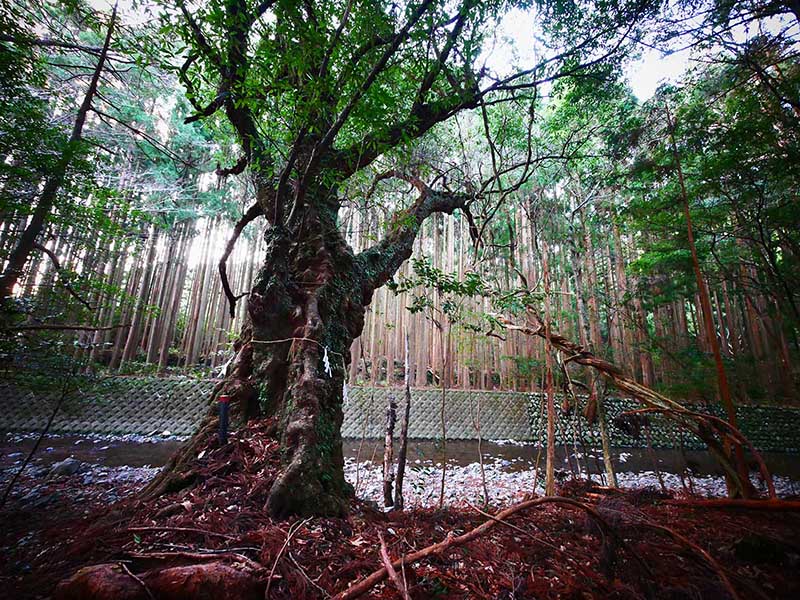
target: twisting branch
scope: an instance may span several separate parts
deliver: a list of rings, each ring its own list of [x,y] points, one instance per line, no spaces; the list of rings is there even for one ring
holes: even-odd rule
[[[245,154],[237,161],[233,167],[223,168],[218,164],[215,173],[221,179],[231,175],[237,175],[243,173],[249,163],[249,157]]]
[[[184,120],[184,124],[189,124],[198,121],[203,118],[211,116],[224,105],[229,96],[229,93],[225,84],[221,85],[215,98],[205,107],[200,110],[196,113],[185,118]]]
[[[461,210],[466,216],[470,225],[470,234],[474,232],[474,221],[469,211],[469,206],[474,199],[472,195],[460,193],[444,192],[433,190],[417,177],[390,170],[378,176],[378,181],[394,177],[409,182],[420,191],[419,197],[410,207],[395,214],[389,227],[389,233],[379,242],[356,256],[356,261],[362,265],[365,274],[363,284],[364,302],[368,304],[374,290],[386,283],[403,263],[411,256],[414,241],[425,219],[435,213],[453,214],[456,209]]]
[[[542,337],[561,353],[568,357],[567,362],[573,362],[593,368],[617,388],[642,402],[650,409],[661,411],[669,418],[688,430],[706,443],[710,451],[734,484],[740,493],[744,493],[746,483],[741,480],[737,470],[724,446],[723,442],[727,436],[733,436],[748,443],[743,435],[721,419],[717,419],[688,410],[682,405],[627,377],[619,367],[596,356],[589,350],[552,331],[548,338],[542,319],[530,306],[528,312],[528,323],[524,325],[516,325],[500,315],[495,319],[504,329]],[[763,474],[765,479],[772,480],[764,465]],[[770,496],[774,494],[774,487],[770,484]]]
[[[370,198],[376,190],[379,183],[391,178],[396,178],[407,182],[414,186],[421,194],[425,194],[430,191],[427,185],[418,177],[406,174],[395,169],[391,169],[377,175],[366,195],[366,198]]]
[[[64,273],[63,268],[56,254],[45,246],[37,242],[33,244],[33,248],[40,250],[48,256],[52,262],[65,288],[69,293],[73,297],[89,310],[93,311],[94,307],[77,293],[71,285]]]
[[[234,228],[233,234],[228,241],[224,252],[220,260],[218,265],[222,286],[226,297],[229,303],[229,313],[232,319],[235,317],[235,309],[237,301],[242,297],[247,295],[248,291],[237,296],[232,293],[227,276],[227,260],[232,252],[245,226],[260,216],[264,214],[260,205],[256,203],[251,206],[237,223]]]

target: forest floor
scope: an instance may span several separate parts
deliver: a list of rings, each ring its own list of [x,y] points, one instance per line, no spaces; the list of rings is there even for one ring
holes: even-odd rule
[[[223,448],[211,449],[200,462],[200,480],[195,487],[142,504],[133,495],[152,475],[155,469],[117,467],[43,477],[41,472],[27,471],[0,516],[0,588],[19,598],[48,598],[57,584],[87,565],[108,565],[85,572],[59,591],[60,598],[88,598],[90,588],[98,598],[129,599],[172,598],[178,581],[183,592],[199,584],[217,589],[217,597],[263,598],[270,579],[269,598],[326,598],[340,594],[381,568],[381,536],[393,561],[444,540],[446,547],[398,570],[399,587],[407,587],[410,598],[654,598],[659,599],[800,598],[800,512],[698,507],[652,488],[612,491],[586,481],[565,481],[558,493],[573,503],[533,500],[522,492],[484,507],[463,502],[440,509],[424,507],[385,514],[369,502],[354,501],[348,518],[272,521],[263,509],[269,484],[279,464],[277,444],[252,429]],[[397,584],[381,579],[366,589],[363,597],[397,598]],[[531,505],[508,516],[502,525],[486,516],[526,499]],[[495,525],[463,544],[458,537],[489,521]],[[365,466],[361,476],[371,480]]]

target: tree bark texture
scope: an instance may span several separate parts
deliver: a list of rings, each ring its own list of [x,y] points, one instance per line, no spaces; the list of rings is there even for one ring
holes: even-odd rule
[[[464,206],[467,197],[435,192],[418,182],[421,196],[399,216],[396,224],[378,244],[356,255],[344,240],[337,223],[338,202],[332,190],[308,192],[303,220],[291,231],[282,224],[272,224],[265,232],[265,256],[248,297],[248,321],[234,347],[237,353],[226,378],[215,393],[230,396],[231,429],[245,426],[249,419],[272,419],[271,433],[281,442],[282,468],[270,491],[267,508],[276,518],[294,514],[344,514],[353,490],[344,480],[341,436],[343,388],[350,358],[350,346],[363,330],[366,309],[376,289],[384,285],[411,254],[414,240],[424,219],[436,212],[450,213]],[[199,448],[212,440],[216,418],[211,410],[197,433],[143,492],[146,498],[186,486],[194,479],[193,461]]]

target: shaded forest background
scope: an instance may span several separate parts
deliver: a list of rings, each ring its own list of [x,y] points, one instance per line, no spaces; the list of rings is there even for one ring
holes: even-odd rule
[[[491,303],[480,289],[511,290],[521,282],[541,290],[543,255],[549,264],[553,328],[615,362],[641,382],[679,398],[714,401],[714,367],[693,272],[679,190],[678,168],[685,177],[703,274],[711,294],[714,329],[738,400],[790,402],[796,398],[800,293],[800,143],[800,79],[796,43],[797,19],[787,10],[768,15],[744,12],[699,31],[693,42],[705,53],[679,84],[662,86],[651,100],[637,101],[614,64],[596,76],[559,81],[535,97],[460,114],[405,150],[385,157],[379,166],[439,181],[455,178],[475,185],[516,161],[531,165],[480,213],[480,242],[476,244],[465,216],[437,214],[424,223],[411,260],[404,264],[393,285],[376,291],[362,336],[351,347],[350,383],[402,384],[404,335],[409,333],[414,384],[485,389],[539,390],[543,384],[544,348],[531,337],[510,333],[502,340],[490,334]],[[223,371],[246,313],[241,301],[231,317],[217,270],[226,242],[253,195],[246,178],[220,173],[237,145],[221,146],[214,122],[183,122],[192,111],[181,90],[181,72],[148,55],[143,24],[121,24],[78,151],[44,231],[15,288],[15,338],[6,372],[44,360],[68,361],[89,372],[214,375]],[[85,5],[23,4],[2,8],[2,104],[7,107],[0,120],[0,257],[5,261],[30,220],[36,196],[62,149],[103,38],[100,18]],[[378,168],[351,179],[339,222],[355,252],[370,246],[392,226],[388,217],[408,198],[409,183],[382,178]],[[264,239],[257,223],[245,230],[226,266],[235,295],[248,291],[262,259]],[[41,330],[59,324],[81,324],[98,330]],[[729,34],[733,25],[749,26],[745,40]]]

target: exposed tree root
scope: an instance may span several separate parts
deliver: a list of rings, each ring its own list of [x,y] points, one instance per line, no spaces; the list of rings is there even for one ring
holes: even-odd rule
[[[567,505],[585,511],[598,523],[602,525],[605,532],[611,532],[611,528],[602,516],[591,506],[570,498],[551,496],[528,500],[503,510],[472,530],[459,536],[453,536],[451,532],[444,540],[412,553],[408,554],[393,562],[390,566],[396,570],[425,558],[439,554],[453,547],[461,546],[470,542],[485,534],[495,526],[516,513],[535,506],[551,503]],[[389,577],[388,564],[335,596],[333,600],[347,600],[359,597],[368,591],[374,586]]]
[[[291,525],[272,519],[264,509],[270,486],[281,467],[279,442],[264,434],[270,424],[261,421],[233,435],[225,448],[211,448],[197,462],[195,485],[148,501],[128,502],[114,510],[112,517],[126,516],[123,521],[93,519],[90,531],[85,524],[57,524],[57,539],[49,538],[45,547],[20,547],[19,552],[36,552],[19,558],[32,566],[24,599],[50,595],[55,581],[64,579],[61,598],[89,600],[150,600],[143,586],[118,565],[119,561],[158,598],[179,597],[194,600],[213,590],[217,597],[232,597],[226,589],[263,598],[268,585],[270,598],[371,597],[391,597],[398,588],[382,563],[380,538],[384,537],[392,565],[410,598],[443,597],[499,598],[512,593],[517,597],[614,597],[623,600],[641,599],[663,589],[665,597],[735,598],[728,588],[733,584],[740,597],[758,597],[756,589],[768,585],[774,598],[798,598],[800,585],[793,570],[795,548],[789,540],[799,534],[800,522],[797,512],[758,511],[753,501],[746,510],[697,510],[693,505],[668,504],[651,495],[620,490],[597,496],[599,489],[588,484],[563,486],[566,497],[536,498],[482,517],[472,508],[450,508],[438,511],[416,509],[385,515],[355,501],[347,518],[316,518],[291,521]],[[11,531],[1,539],[7,545],[50,516],[21,514],[13,521],[2,515]],[[161,581],[177,585],[178,576],[191,576],[200,587],[182,589],[179,596],[164,594]],[[738,551],[748,544],[747,536],[757,538],[757,551]],[[94,561],[100,565],[78,574],[75,569]],[[11,566],[0,563],[0,576],[6,576]],[[690,560],[671,560],[676,553]]]

